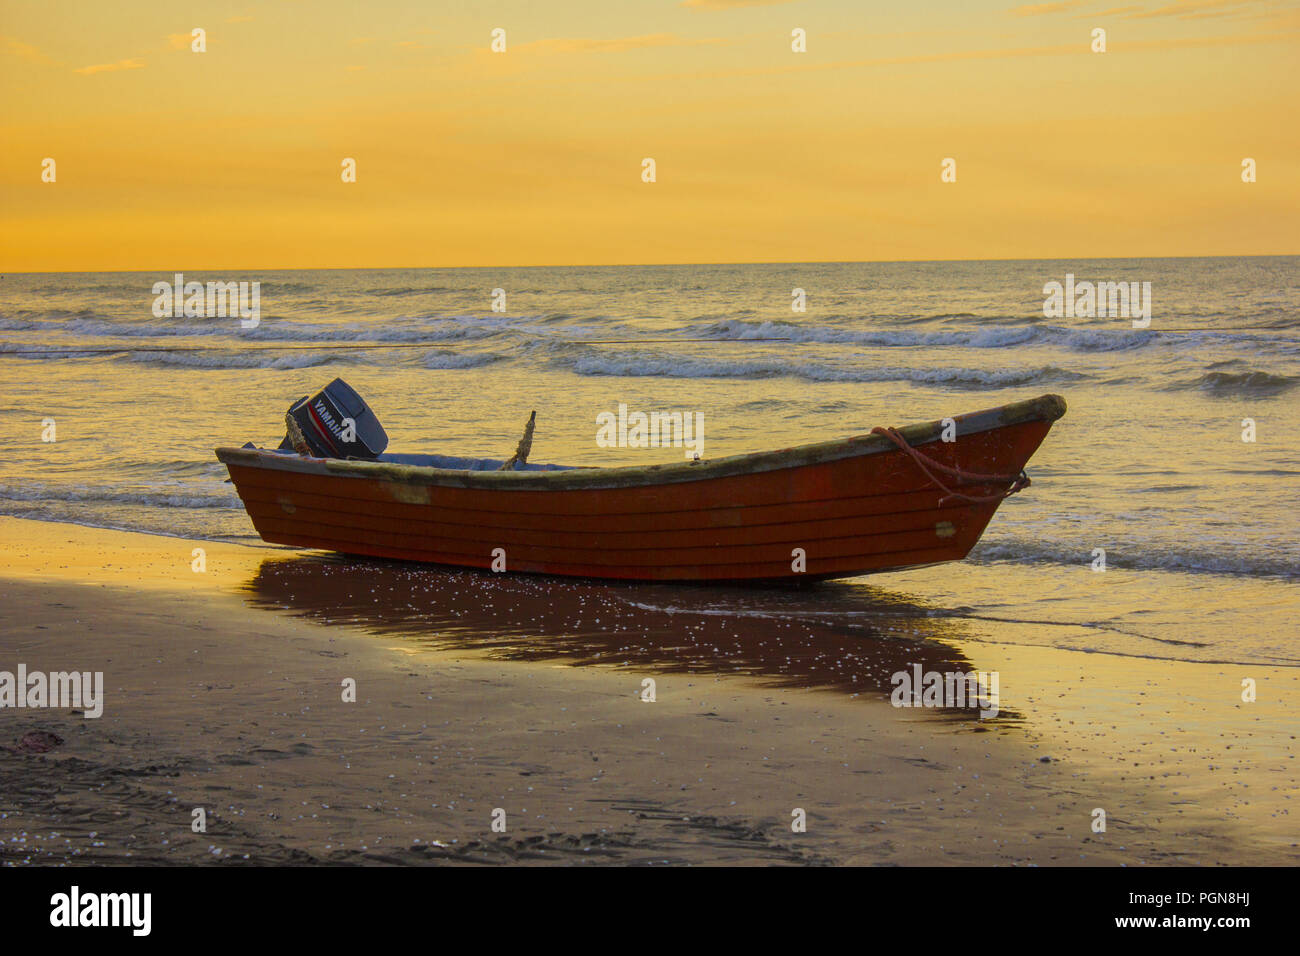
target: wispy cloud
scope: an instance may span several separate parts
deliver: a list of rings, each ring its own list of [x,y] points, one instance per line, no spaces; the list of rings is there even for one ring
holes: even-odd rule
[[[89,75],[104,72],[113,72],[145,68],[146,63],[137,58],[123,60],[110,64],[91,65],[73,70],[76,74]]]
[[[1066,12],[1073,9],[1086,5],[1090,0],[1059,0],[1059,2],[1053,2],[1025,5],[1011,9],[1009,12],[1014,16],[1027,17]]]
[[[682,0],[680,6],[693,9],[708,10],[718,10],[760,6],[767,6],[794,2],[794,0]]]
[[[191,33],[177,33],[173,34],[168,34],[166,38],[170,48],[175,50],[188,49],[191,45],[193,41],[193,37]]]
[[[1271,31],[1267,33],[1243,34],[1232,36],[1220,36],[1186,37],[1144,41],[1128,41],[1123,44],[1123,50],[1166,50],[1205,47],[1215,47],[1261,45],[1276,43],[1295,43],[1300,37],[1300,32],[1293,31],[1289,32]]]
[[[1123,16],[1127,19],[1174,17],[1191,20],[1226,16],[1257,4],[1262,0],[1173,0],[1153,9],[1146,9],[1141,5],[1127,5],[1099,11],[1087,11],[1074,14],[1075,19],[1110,16]],[[1057,0],[1053,2],[1022,5],[1008,10],[1009,15],[1025,17],[1065,13],[1093,5],[1097,0]]]
[[[1113,7],[1099,11],[1089,11],[1084,13],[1076,14],[1072,19],[1094,19],[1103,17],[1118,16],[1142,10],[1141,5],[1128,5],[1130,6]]]
[[[916,55],[804,64],[776,67],[714,71],[706,75],[717,77],[761,76],[788,73],[804,73],[859,68],[922,65],[965,61],[1057,56],[1092,56],[1086,44],[1072,43],[1066,45],[960,51]],[[1266,33],[1171,38],[1145,41],[1124,41],[1124,51],[1186,49],[1210,46],[1219,47],[1291,43],[1300,37],[1300,32],[1271,31]]]
[[[1185,19],[1198,19],[1226,15],[1241,7],[1252,5],[1256,0],[1176,0],[1176,2],[1148,11],[1131,14],[1128,19],[1136,19],[1166,17],[1177,17]]]
[[[6,54],[35,63],[48,64],[54,61],[35,46],[11,37],[3,37],[0,48]]]
[[[553,38],[540,40],[511,47],[511,51],[526,51],[550,53],[617,52],[636,49],[712,45],[730,42],[722,39],[691,39],[668,33],[657,33],[631,37],[609,38]]]

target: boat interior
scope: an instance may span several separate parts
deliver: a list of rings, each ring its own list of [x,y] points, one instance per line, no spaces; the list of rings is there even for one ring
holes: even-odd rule
[[[430,454],[384,453],[377,456],[376,461],[412,466],[427,467],[449,470],[480,471],[498,471],[506,459],[470,458]],[[570,466],[529,462],[517,467],[515,471],[536,472],[544,472],[576,469],[580,466]],[[262,449],[291,457],[298,457],[294,449]]]

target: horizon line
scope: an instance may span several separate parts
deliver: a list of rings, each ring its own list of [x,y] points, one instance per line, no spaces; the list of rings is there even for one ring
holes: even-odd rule
[[[974,259],[965,258],[858,260],[780,260],[689,262],[591,263],[488,265],[436,265],[336,266],[307,267],[263,266],[253,268],[221,266],[197,267],[195,271],[270,272],[315,271],[402,271],[556,269],[588,269],[723,266],[881,265],[902,264],[980,263],[1153,260],[1230,259],[1300,258],[1300,252],[1227,255],[1062,256]],[[127,274],[138,273],[183,272],[192,267],[178,268],[171,266],[164,268],[91,269],[8,271],[0,269],[0,276],[96,274],[113,273]]]

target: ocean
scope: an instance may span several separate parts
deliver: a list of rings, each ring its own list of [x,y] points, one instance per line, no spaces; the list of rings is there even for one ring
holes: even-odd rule
[[[184,272],[185,281],[260,282],[260,320],[155,316],[153,284],[173,281],[174,273],[5,274],[0,289],[0,514],[191,538],[258,541],[213,450],[217,445],[278,444],[288,404],[341,375],[367,399],[390,435],[390,451],[501,458],[511,454],[531,409],[539,413],[530,461],[617,465],[679,460],[681,448],[608,448],[597,443],[598,414],[632,410],[692,412],[704,417],[704,458],[790,446],[973,411],[1049,392],[1063,394],[1070,408],[1029,464],[1032,487],[1004,503],[971,557],[961,564],[860,578],[794,592],[601,585],[596,599],[662,617],[681,611],[727,617],[743,640],[745,620],[801,622],[851,637],[928,636],[1041,645],[1095,653],[1232,664],[1300,665],[1295,616],[1300,552],[1300,257],[526,268]],[[1151,319],[1144,329],[1126,317],[1044,317],[1044,285],[1078,281],[1151,283]],[[438,608],[411,608],[413,623],[441,621]],[[504,291],[504,311],[493,311],[494,290]],[[806,311],[791,309],[802,289]]]

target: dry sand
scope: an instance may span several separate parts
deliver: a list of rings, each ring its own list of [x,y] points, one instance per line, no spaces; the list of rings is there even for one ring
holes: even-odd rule
[[[99,720],[57,709],[0,709],[0,841],[0,862],[521,863],[870,864],[1281,864],[1295,861],[1297,670],[1168,662],[924,637],[908,644],[813,630],[794,639],[749,621],[743,634],[728,622],[601,603],[602,587],[503,580],[387,564],[331,561],[286,550],[177,539],[0,518],[0,669],[104,671],[106,702]],[[1000,671],[1003,714],[991,721],[889,706],[886,673],[906,659]],[[63,742],[40,754],[19,742],[32,731],[56,734]],[[1259,701],[1241,703],[1239,686],[1243,671],[1259,683]],[[1106,810],[1107,832],[1092,832],[1092,811]],[[194,808],[207,812],[206,833],[191,830]],[[792,831],[793,809],[806,810],[807,832]],[[205,548],[206,571],[190,569],[194,547]],[[647,676],[657,683],[654,703],[639,699]],[[356,680],[356,702],[341,700],[346,678]],[[506,832],[491,829],[496,808],[504,809]]]

